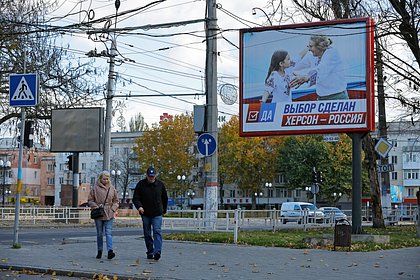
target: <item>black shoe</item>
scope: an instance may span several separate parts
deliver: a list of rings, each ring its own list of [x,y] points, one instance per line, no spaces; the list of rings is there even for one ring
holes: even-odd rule
[[[147,259],[154,259],[154,256],[152,255],[147,255]]]
[[[102,251],[100,250],[99,250],[96,256],[97,259],[101,259],[102,255]]]
[[[109,249],[107,258],[110,259],[114,258],[116,256],[114,252],[112,251],[114,250],[110,250]]]
[[[158,251],[154,256],[154,260],[156,260],[156,261],[160,259],[161,255]]]

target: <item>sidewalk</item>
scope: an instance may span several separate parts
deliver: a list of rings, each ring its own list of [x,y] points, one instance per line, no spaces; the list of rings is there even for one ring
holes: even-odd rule
[[[307,250],[267,247],[229,245],[206,243],[165,241],[161,261],[146,260],[144,240],[139,237],[114,237],[114,250],[117,256],[112,261],[105,258],[96,260],[96,237],[65,239],[61,244],[41,245],[27,245],[19,249],[13,249],[8,245],[0,245],[0,268],[27,269],[40,272],[55,271],[57,275],[67,275],[72,272],[74,277],[91,277],[95,274],[102,274],[110,276],[118,276],[118,279],[153,279],[190,280],[241,279],[259,280],[266,279],[338,279],[342,280],[353,279],[420,279],[420,247],[374,252],[347,252],[343,251]]]

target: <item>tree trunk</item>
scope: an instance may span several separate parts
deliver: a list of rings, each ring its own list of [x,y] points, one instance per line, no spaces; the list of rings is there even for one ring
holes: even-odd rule
[[[372,206],[372,212],[373,228],[385,228],[382,210],[381,196],[378,179],[376,167],[377,167],[376,161],[377,159],[376,152],[374,149],[374,141],[369,133],[364,139],[364,145],[363,145],[366,157],[368,173],[370,185],[371,192]]]

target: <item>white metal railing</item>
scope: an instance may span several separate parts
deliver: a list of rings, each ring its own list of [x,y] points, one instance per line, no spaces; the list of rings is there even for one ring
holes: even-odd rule
[[[234,233],[234,241],[237,242],[238,234],[241,229],[266,229],[275,230],[287,227],[300,227],[305,229],[308,227],[330,227],[335,225],[336,220],[333,214],[330,218],[320,219],[316,219],[309,215],[309,211],[302,211],[296,218],[300,223],[289,226],[283,223],[285,218],[281,216],[281,211],[276,209],[268,210],[245,210],[241,209],[208,211],[207,210],[170,210],[163,220],[163,228],[172,229],[194,231],[225,231]],[[48,223],[67,224],[87,224],[92,223],[90,216],[90,208],[54,207],[21,207],[19,215],[19,222],[23,224],[35,224]],[[11,207],[0,208],[0,227],[12,225],[15,218],[15,208]],[[138,215],[132,216],[116,217],[116,225],[121,224],[128,225],[126,224],[140,225],[141,221]],[[399,209],[393,209],[392,213],[399,222],[404,217],[410,221],[416,222],[417,209],[411,208],[412,217],[406,211],[404,216],[400,215]],[[347,219],[351,221],[351,211],[346,211]]]

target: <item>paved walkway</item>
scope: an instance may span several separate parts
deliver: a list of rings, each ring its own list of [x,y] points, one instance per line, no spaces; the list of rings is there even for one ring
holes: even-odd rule
[[[116,275],[120,279],[166,279],[179,280],[250,279],[254,280],[265,279],[338,279],[342,280],[351,279],[420,279],[420,247],[373,252],[357,252],[293,249],[269,247],[229,245],[206,243],[164,241],[163,255],[160,261],[146,260],[144,241],[139,237],[114,237],[114,250],[118,256],[112,260],[103,259],[99,260],[95,259],[96,251],[95,237],[88,238],[64,239],[62,243],[47,245],[27,245],[19,249],[13,249],[7,245],[0,245],[0,268],[30,269],[41,272],[49,271],[61,275],[68,275],[71,271],[75,277],[91,277],[95,274],[102,274],[110,276]]]

